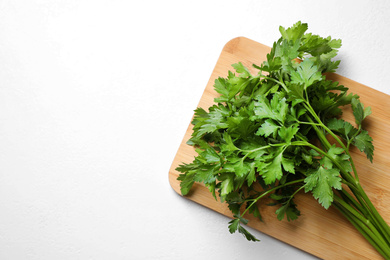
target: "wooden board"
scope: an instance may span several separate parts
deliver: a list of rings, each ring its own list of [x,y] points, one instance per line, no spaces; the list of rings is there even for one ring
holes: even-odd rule
[[[248,215],[249,226],[275,238],[323,259],[382,259],[372,246],[368,243],[342,215],[332,207],[326,211],[308,194],[301,193],[296,196],[296,202],[301,213],[297,221],[277,221],[274,207],[265,206],[260,208],[265,222],[259,221]],[[356,149],[351,150],[357,168],[362,185],[384,219],[390,221],[390,109],[390,96],[336,74],[332,74],[327,76],[350,89],[350,92],[358,94],[365,106],[372,106],[372,115],[366,120],[365,127],[373,138],[375,147],[374,162],[370,163],[363,154]],[[217,95],[213,88],[214,80],[220,76],[227,77],[228,70],[232,70],[231,65],[240,61],[249,68],[253,63],[260,65],[271,48],[243,37],[238,37],[228,42],[224,47],[202,96],[198,106],[206,109],[212,105],[214,99]],[[193,147],[186,145],[186,141],[191,137],[192,127],[190,123],[169,171],[169,180],[173,189],[180,195],[180,184],[176,179],[179,173],[174,169],[183,162],[190,163],[196,154]],[[195,184],[190,194],[185,197],[229,217],[232,217],[227,205],[215,200],[202,184]],[[350,111],[345,111],[344,118],[353,122]]]

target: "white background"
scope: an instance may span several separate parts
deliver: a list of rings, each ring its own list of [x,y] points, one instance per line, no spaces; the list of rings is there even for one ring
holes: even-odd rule
[[[315,259],[309,255],[260,233],[252,230],[262,243],[247,242],[240,234],[230,235],[227,228],[227,218],[180,197],[171,188],[168,181],[168,171],[189,122],[224,44],[234,37],[243,36],[268,45],[279,38],[278,25],[287,27],[299,20],[309,23],[309,32],[343,39],[343,46],[338,57],[343,60],[338,73],[386,93],[390,94],[389,79],[390,2],[385,0],[378,1],[229,1],[115,1],[1,0],[0,5],[0,259],[211,259]]]

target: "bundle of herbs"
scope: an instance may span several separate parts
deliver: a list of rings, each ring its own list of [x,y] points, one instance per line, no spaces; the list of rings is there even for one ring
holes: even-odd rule
[[[371,109],[363,105],[356,94],[348,93],[348,88],[326,78],[324,73],[333,72],[338,68],[340,61],[334,60],[341,45],[341,40],[321,37],[307,32],[308,24],[298,22],[289,28],[279,27],[281,37],[273,45],[264,62],[260,65],[252,65],[258,72],[255,76],[240,62],[232,65],[235,72],[229,71],[226,78],[220,77],[215,80],[214,88],[219,94],[214,103],[207,111],[201,108],[195,110],[192,135],[188,143],[196,148],[197,155],[191,163],[183,163],[175,169],[180,172],[179,178],[182,195],[187,195],[195,181],[204,184],[215,198],[219,197],[222,203],[227,203],[235,218],[229,223],[229,231],[242,233],[248,240],[259,241],[242,226],[249,222],[243,216],[248,213],[262,219],[259,205],[263,198],[270,198],[278,205],[275,216],[279,219],[296,220],[300,214],[298,207],[294,202],[294,196],[299,192],[311,193],[326,210],[331,206],[337,208],[378,251],[385,259],[390,259],[390,229],[373,205],[360,184],[358,174],[350,153],[351,146],[357,147],[372,162],[374,149],[371,136],[362,127],[363,120],[371,114]],[[343,106],[351,106],[355,122],[348,122],[341,118]]]

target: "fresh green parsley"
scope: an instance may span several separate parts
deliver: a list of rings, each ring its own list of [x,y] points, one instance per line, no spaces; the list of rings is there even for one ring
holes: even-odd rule
[[[249,221],[244,218],[244,214],[252,214],[262,222],[259,206],[263,198],[273,199],[276,217],[280,220],[286,219],[291,222],[300,216],[299,206],[295,204],[294,197],[300,191],[310,193],[326,209],[334,205],[386,259],[390,259],[390,228],[378,213],[360,185],[358,174],[349,151],[351,146],[357,147],[372,163],[374,151],[373,140],[362,126],[364,119],[371,114],[371,109],[362,104],[357,94],[348,94],[348,88],[326,78],[323,73],[336,71],[340,61],[334,60],[341,45],[341,40],[318,36],[307,32],[308,24],[298,22],[289,28],[280,27],[281,37],[274,43],[266,61],[259,65],[252,65],[258,72],[254,74],[240,62],[232,65],[234,72],[230,71],[225,79],[221,77],[215,80],[214,87],[219,96],[214,99],[215,103],[207,111],[201,108],[197,108],[192,122],[193,132],[188,144],[195,147],[198,154],[191,163],[182,163],[176,170],[181,173],[178,178],[181,184],[181,193],[186,196],[195,182],[203,183],[215,197],[228,205],[234,216],[233,220],[229,222],[229,233],[239,232],[252,242],[258,240],[243,227]],[[342,119],[342,106],[351,106],[355,120],[352,124]],[[335,142],[330,144],[328,137],[332,137]]]

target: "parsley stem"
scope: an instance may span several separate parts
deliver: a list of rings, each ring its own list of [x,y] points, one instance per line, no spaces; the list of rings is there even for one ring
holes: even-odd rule
[[[348,220],[365,238],[381,255],[387,259],[390,259],[390,254],[388,246],[386,246],[383,242],[379,236],[379,238],[375,236],[371,230],[366,226],[363,223],[359,222],[359,219],[339,203],[337,202],[333,204]]]
[[[310,113],[322,128],[328,133],[336,140],[345,151],[347,151],[347,149],[343,142],[339,139],[339,137],[332,132],[321,120],[308,101],[305,102],[305,107]]]
[[[333,164],[339,168],[342,175],[351,176],[346,178],[347,180],[351,181],[351,178],[354,180],[351,175],[347,172],[343,168],[336,160],[327,153],[321,149],[314,145],[308,142],[304,141],[296,141],[291,143],[292,145],[303,146],[307,146],[313,149],[322,155],[326,157],[330,160],[331,160]],[[352,181],[352,183],[354,183],[356,182]]]
[[[313,129],[316,131],[317,135],[321,142],[325,147],[328,150],[331,146],[330,142],[327,140],[325,134],[324,135],[318,127],[319,126],[322,126],[322,122],[318,123],[318,126],[313,121],[310,117],[309,115],[306,115],[307,118],[310,123],[313,123]]]
[[[279,185],[271,189],[264,191],[261,195],[254,199],[253,199],[252,203],[248,206],[242,214],[243,217],[247,211],[256,203],[257,203],[257,201],[265,196],[270,193],[278,189],[286,186],[291,185],[302,182],[306,179],[298,179],[300,180],[296,180],[283,184]],[[304,186],[305,185],[301,186],[304,187]]]
[[[349,152],[349,148],[347,148],[337,135],[334,134],[328,127],[323,124],[323,126],[322,126],[325,130],[327,132],[339,143],[344,150],[347,155],[349,156],[349,160],[351,164],[352,170],[353,170],[356,181],[359,182],[359,177],[354,163],[350,153]]]
[[[322,125],[317,123],[311,122],[297,121],[298,124],[303,124],[315,126],[320,126]]]
[[[344,188],[340,191],[339,192],[341,197],[347,202],[352,205],[364,215],[366,216],[369,215],[369,211],[364,207],[356,201],[357,200],[353,198],[351,194],[349,194]]]
[[[288,201],[290,201],[298,192],[304,188],[305,188],[305,185],[303,185],[297,189],[290,197]]]
[[[360,221],[364,224],[373,232],[375,236],[381,237],[381,236],[378,231],[371,222],[371,221],[366,218],[359,213],[356,209],[352,207],[338,196],[334,196],[334,200],[338,203],[348,211],[352,214]]]
[[[288,91],[288,89],[286,85],[280,81],[277,80],[271,77],[269,77],[261,74],[258,76],[268,80],[272,81],[283,87],[283,88],[287,93]]]
[[[345,153],[349,156],[349,160],[357,183],[358,181],[359,183],[359,178],[355,165],[351,156],[349,152],[349,143],[346,147],[345,145],[336,134],[335,134],[323,123],[314,110],[308,101],[307,100],[304,104],[305,107],[315,119],[322,128],[336,140],[336,142],[340,144],[340,146],[344,149]],[[316,131],[318,136],[325,146],[329,149],[330,145],[329,141],[326,139],[325,135],[321,133],[322,132],[318,130],[316,125],[313,125],[313,127]],[[311,118],[308,116],[306,117],[312,122]]]
[[[289,144],[287,143],[280,143],[276,144],[271,144],[259,147],[252,150],[244,150],[240,149],[241,152],[246,152],[245,156],[242,158],[244,159],[248,157],[248,155],[249,155],[254,152],[261,150],[267,149],[273,147],[281,147],[286,146]]]
[[[345,183],[347,184],[358,201],[354,200],[352,196],[348,194],[345,190],[342,190],[344,199],[351,204],[357,209],[362,212],[363,215],[374,223],[377,227],[379,231],[385,238],[388,245],[390,246],[390,227],[383,219],[371,202],[366,194],[360,184],[356,185],[352,185],[349,183]]]
[[[365,202],[366,202],[369,209],[372,213],[374,216],[374,217],[379,223],[384,233],[388,240],[389,246],[390,244],[390,228],[388,224],[386,223],[382,217],[378,212],[375,207],[370,200],[361,186],[362,185],[358,185],[358,187],[359,193]]]
[[[340,170],[342,176],[353,193],[359,202],[361,206],[357,208],[369,214],[364,215],[368,217],[373,221],[380,231],[376,231],[381,233],[385,238],[386,244],[389,245],[390,237],[390,227],[383,219],[372,204],[368,197],[365,193],[360,184],[359,179],[355,165],[349,151],[350,140],[346,147],[339,137],[335,134],[324,124],[322,122],[314,110],[308,102],[304,102],[305,107],[318,123],[319,124],[314,123],[308,115],[307,117],[310,123],[312,123],[313,128],[316,132],[319,139],[326,149],[329,149],[331,146],[325,135],[318,127],[320,127],[325,130],[326,133],[330,134],[343,149],[348,156],[351,164],[352,169],[354,173],[354,179],[351,174],[345,171],[337,161],[332,158],[327,153],[315,146],[309,143],[307,145],[332,161]]]
[[[377,219],[374,214],[373,211],[376,211],[376,209],[372,207],[373,208],[370,208],[366,201],[363,198],[361,193],[362,193],[359,188],[359,183],[358,185],[349,183],[345,181],[345,183],[349,188],[354,195],[357,200],[353,204],[355,203],[360,205],[363,208],[360,208],[360,210],[364,210],[365,214],[364,215],[368,218],[372,220],[374,222],[380,227],[383,225],[381,223],[380,225],[380,220]],[[383,226],[381,229],[386,237],[390,233],[387,231],[383,231]],[[350,198],[353,202],[353,198],[351,197]]]

